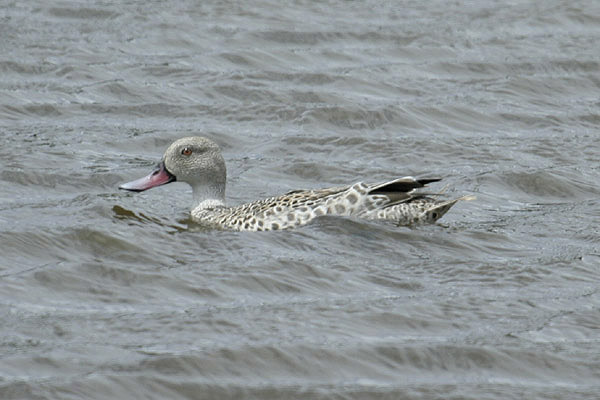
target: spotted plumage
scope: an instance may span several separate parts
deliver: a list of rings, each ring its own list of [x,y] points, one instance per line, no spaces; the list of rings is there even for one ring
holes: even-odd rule
[[[181,138],[168,148],[158,169],[147,177],[122,185],[123,190],[140,191],[177,180],[187,182],[192,186],[195,205],[190,214],[195,222],[216,228],[243,231],[259,231],[287,229],[304,225],[322,215],[349,216],[368,219],[387,220],[400,225],[407,225],[423,223],[432,223],[441,217],[459,200],[469,200],[469,196],[447,201],[439,201],[434,197],[416,193],[416,190],[440,179],[417,179],[410,177],[405,177],[379,184],[367,184],[361,182],[348,186],[316,190],[296,190],[280,196],[267,198],[238,206],[230,207],[225,206],[225,185],[226,175],[225,164],[218,146],[208,139],[200,137]]]

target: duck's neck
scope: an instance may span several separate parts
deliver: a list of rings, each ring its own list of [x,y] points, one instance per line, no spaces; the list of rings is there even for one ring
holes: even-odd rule
[[[193,209],[206,209],[225,206],[225,188],[222,186],[216,186],[198,185],[193,187]]]

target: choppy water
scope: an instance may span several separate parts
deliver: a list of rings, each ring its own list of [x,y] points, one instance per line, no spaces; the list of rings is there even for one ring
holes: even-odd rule
[[[0,395],[1,399],[229,398],[592,399],[600,393],[600,145],[600,7],[597,1],[333,2],[132,2],[110,5],[103,2],[4,2],[0,14]],[[458,204],[436,225],[410,229],[372,222],[326,218],[300,230],[260,234],[202,231],[187,222],[191,190],[179,182],[140,194],[119,192],[117,185],[147,173],[173,139],[194,134],[208,135],[222,145],[229,170],[228,199],[233,204],[300,188],[314,188],[409,175],[443,177],[451,195],[475,194],[478,201]]]

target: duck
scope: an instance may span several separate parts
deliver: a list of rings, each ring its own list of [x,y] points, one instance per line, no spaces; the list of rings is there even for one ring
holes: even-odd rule
[[[438,182],[441,178],[428,178],[418,179],[411,176],[402,177],[379,183],[368,183],[358,182],[350,185],[320,189],[294,190],[282,195],[267,198],[236,206],[228,206],[225,201],[226,181],[226,165],[220,147],[211,139],[199,136],[180,138],[169,146],[154,171],[147,176],[118,186],[122,190],[138,192],[174,182],[185,182],[191,186],[194,206],[191,211],[191,219],[196,223],[217,229],[239,231],[266,231],[296,228],[307,224],[323,215],[390,221],[400,226],[434,223],[460,200],[471,200],[473,196],[466,196],[444,201],[438,199],[439,195],[420,193],[420,189],[431,183]]]

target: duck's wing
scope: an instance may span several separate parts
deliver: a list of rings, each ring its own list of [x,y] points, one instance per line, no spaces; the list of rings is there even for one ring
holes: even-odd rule
[[[348,189],[351,186],[347,185],[346,186],[334,187],[322,189],[297,189],[291,190],[279,197],[290,196],[325,196],[330,194],[334,194],[342,192]]]
[[[370,184],[359,182],[353,185],[319,189],[293,190],[282,196],[277,197],[278,202],[292,207],[301,205],[319,203],[328,199],[333,198],[340,202],[350,199],[352,203],[360,207],[359,202],[368,209],[387,207],[403,202],[422,197],[428,194],[423,192],[415,193],[415,190],[424,187],[430,183],[436,182],[441,180],[441,178],[435,178],[417,179],[410,176],[406,176],[382,183]]]
[[[389,200],[386,206],[392,205],[423,196],[427,193],[420,193],[416,194],[415,190],[426,186],[427,184],[440,181],[442,178],[436,178],[418,179],[408,176],[382,183],[373,185],[368,189],[368,196],[376,196],[378,199],[381,196],[386,196]]]
[[[437,182],[441,180],[440,178],[417,179],[411,176],[407,176],[390,181],[374,185],[371,187],[370,194],[380,194],[388,192],[402,192],[406,193],[410,192],[415,189],[421,188],[430,183]]]

